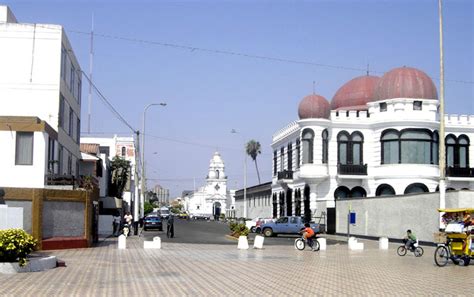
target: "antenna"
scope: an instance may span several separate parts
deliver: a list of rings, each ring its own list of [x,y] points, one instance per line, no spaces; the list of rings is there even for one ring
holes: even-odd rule
[[[90,47],[90,51],[89,58],[90,56],[89,71],[89,84],[88,105],[88,124],[87,128],[89,134],[90,132],[91,110],[92,98],[92,82],[93,62],[93,47],[94,27],[94,15],[92,12],[91,28]]]
[[[313,95],[315,95],[315,81],[313,81]]]

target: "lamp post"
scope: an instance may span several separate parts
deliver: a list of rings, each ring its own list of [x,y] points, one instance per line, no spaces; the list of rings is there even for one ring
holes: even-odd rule
[[[146,113],[148,109],[152,106],[165,106],[168,104],[161,102],[163,103],[152,103],[147,105],[144,109],[143,113],[142,132],[142,181],[141,186],[140,211],[140,215],[142,215],[143,217],[144,211],[145,192],[146,190],[146,171],[145,166],[146,168],[145,157],[145,141]]]
[[[244,210],[243,214],[244,218],[247,218],[247,189],[246,191],[247,185],[247,153],[245,149],[245,143],[244,145],[244,165],[243,163],[244,171],[244,185],[243,183],[244,191],[244,195],[243,200],[244,206]],[[238,132],[234,129],[232,129],[231,132],[233,134],[238,134]]]

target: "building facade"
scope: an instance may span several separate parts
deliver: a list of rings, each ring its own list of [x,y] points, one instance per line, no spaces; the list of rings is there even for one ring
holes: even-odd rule
[[[438,191],[439,177],[439,105],[436,87],[430,78],[422,71],[407,66],[391,70],[380,77],[366,75],[355,78],[338,89],[330,104],[324,97],[314,94],[304,97],[298,108],[299,118],[274,134],[272,140],[273,157],[272,200],[273,213],[275,217],[287,215],[303,215],[308,218],[323,217],[327,220],[327,232],[334,233],[336,228],[336,199],[341,198],[412,194]],[[446,169],[447,190],[474,190],[474,149],[471,143],[474,139],[474,115],[445,115]]]
[[[206,179],[206,185],[193,192],[188,194],[185,198],[185,203],[186,211],[192,216],[202,215],[211,217],[219,217],[221,213],[224,214],[227,208],[232,202],[231,192],[227,188],[227,177],[225,173],[225,165],[219,153],[216,151],[210,161],[209,170]]]
[[[7,6],[0,5],[0,100],[1,104],[0,115],[4,129],[0,130],[0,137],[9,149],[9,155],[2,157],[0,165],[5,173],[0,173],[1,185],[32,188],[58,184],[73,184],[79,173],[79,161],[82,155],[79,150],[82,73],[76,57],[62,26],[58,25],[35,24],[19,23]],[[46,127],[41,132],[37,126]]]

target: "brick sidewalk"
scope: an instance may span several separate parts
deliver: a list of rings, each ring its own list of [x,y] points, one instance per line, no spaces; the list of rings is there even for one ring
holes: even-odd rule
[[[326,252],[297,251],[291,246],[269,246],[262,250],[237,250],[236,245],[212,245],[164,243],[162,250],[143,250],[142,238],[132,237],[128,240],[128,250],[116,249],[116,238],[109,238],[97,248],[55,251],[51,253],[65,261],[68,267],[55,269],[44,272],[9,275],[0,275],[0,296],[155,296],[160,295],[181,296],[185,295],[202,296],[217,295],[222,296],[315,295],[400,295],[408,296],[445,295],[472,295],[474,266],[462,267],[452,265],[442,268],[435,266],[433,259],[434,248],[426,247],[424,257],[416,258],[410,253],[403,258],[396,255],[396,245],[391,245],[389,251],[378,251],[376,242],[366,241],[366,250],[359,252],[347,251],[347,245],[330,245]]]

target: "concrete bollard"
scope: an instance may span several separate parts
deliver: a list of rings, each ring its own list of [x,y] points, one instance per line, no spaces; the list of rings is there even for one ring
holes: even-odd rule
[[[324,251],[322,250],[326,250],[326,238],[317,238],[317,242],[319,243],[320,249],[320,250]]]
[[[351,250],[363,250],[364,248],[364,243],[359,243],[355,237],[350,237],[348,243],[348,248]]]
[[[144,249],[161,249],[161,238],[157,236],[153,238],[153,241],[144,241]]]
[[[264,237],[260,235],[256,235],[258,236],[255,236],[254,242],[254,246],[253,247],[258,249],[262,249],[263,248],[264,238]]]
[[[126,239],[125,234],[124,236],[123,234],[118,237],[118,249],[126,249]]]
[[[379,238],[379,249],[384,250],[388,250],[389,246],[389,241],[387,237],[383,237]]]
[[[249,248],[248,241],[247,237],[245,236],[239,236],[238,245],[238,249],[247,249]]]

